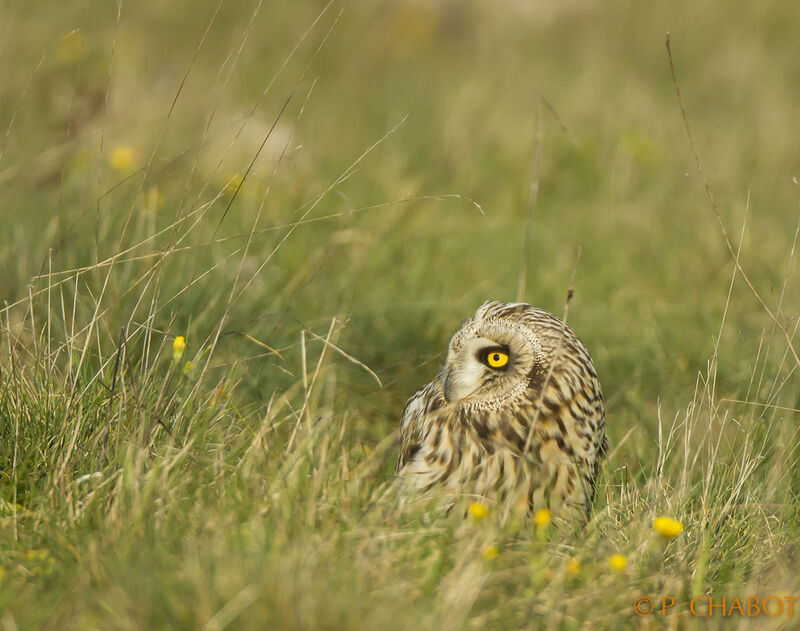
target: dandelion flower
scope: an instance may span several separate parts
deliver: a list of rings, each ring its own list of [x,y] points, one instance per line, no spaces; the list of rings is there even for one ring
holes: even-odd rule
[[[62,37],[55,45],[55,56],[58,62],[67,65],[73,65],[79,62],[83,58],[85,49],[85,41],[84,37],[79,29],[75,29],[68,34]]]
[[[572,558],[567,562],[566,567],[567,574],[571,576],[576,576],[580,572],[581,566],[580,561],[576,558]]]
[[[153,186],[143,193],[142,200],[144,209],[149,212],[154,212],[160,209],[164,204],[164,198],[163,196],[157,187]]]
[[[243,186],[244,182],[244,176],[239,173],[235,173],[228,176],[224,189],[225,193],[232,196]]]
[[[680,521],[667,517],[657,517],[653,523],[653,528],[663,537],[669,539],[676,537],[684,530],[684,525]]]
[[[173,342],[173,358],[175,361],[179,361],[183,354],[186,344],[184,336],[177,336]]]
[[[114,148],[109,159],[110,166],[115,170],[122,173],[129,172],[135,168],[135,162],[136,162],[134,149],[132,147],[122,145]]]
[[[477,502],[472,502],[469,507],[469,513],[472,518],[476,521],[480,521],[488,515],[489,511],[487,506],[481,503]]]
[[[550,510],[546,509],[539,509],[535,514],[535,522],[537,526],[542,528],[546,527],[550,524],[552,520],[552,516]]]
[[[608,563],[612,570],[619,572],[623,571],[627,566],[627,560],[625,556],[621,554],[614,554],[609,557]]]
[[[485,560],[490,561],[494,559],[498,556],[499,552],[498,548],[493,545],[488,547],[483,550],[482,555]]]

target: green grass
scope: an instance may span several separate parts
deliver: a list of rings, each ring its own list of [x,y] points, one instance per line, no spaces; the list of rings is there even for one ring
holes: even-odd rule
[[[522,3],[256,3],[121,3],[50,2],[0,4],[0,211],[5,229],[0,238],[0,623],[4,629],[458,629],[701,628],[796,628],[795,617],[694,618],[687,614],[691,598],[798,596],[800,378],[784,336],[736,271],[693,161],[663,43],[669,30],[677,74],[700,159],[741,265],[763,301],[794,340],[800,309],[796,255],[800,162],[795,133],[800,86],[795,13],[789,4],[702,2],[597,4],[584,0],[538,9]],[[514,300],[522,269],[525,300],[561,315],[572,272],[576,273],[568,320],[594,356],[605,394],[611,448],[589,525],[499,523],[494,512],[478,523],[404,497],[391,484],[400,411],[409,393],[435,375],[450,336],[484,299]],[[674,613],[638,618],[632,603],[640,596],[675,599]],[[660,541],[651,524],[660,514],[682,520],[687,529],[673,541]],[[538,183],[527,261],[522,254],[532,180]],[[183,357],[175,362],[171,345],[178,334],[188,341]],[[120,147],[132,149],[131,165],[111,165]],[[608,569],[612,553],[628,558],[623,572]]]

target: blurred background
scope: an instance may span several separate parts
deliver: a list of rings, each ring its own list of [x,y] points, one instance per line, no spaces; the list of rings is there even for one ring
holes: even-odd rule
[[[450,336],[484,299],[515,300],[522,277],[524,300],[561,315],[572,270],[576,270],[569,322],[591,350],[606,393],[612,445],[635,427],[622,459],[649,470],[658,404],[670,418],[690,400],[698,373],[705,373],[719,337],[733,266],[694,164],[670,74],[664,39],[670,32],[675,65],[700,159],[735,247],[741,238],[742,263],[767,304],[787,327],[798,321],[797,263],[788,260],[798,219],[800,60],[795,9],[785,2],[732,3],[713,0],[643,3],[406,0],[402,2],[151,1],[103,3],[85,1],[0,3],[0,294],[8,304],[40,294],[39,307],[66,324],[90,320],[101,297],[97,347],[113,351],[120,326],[148,326],[164,335],[186,334],[190,356],[200,355],[221,331],[209,370],[236,374],[238,405],[254,410],[300,377],[301,329],[325,337],[333,318],[347,324],[336,333],[336,345],[378,373],[383,389],[364,369],[340,356],[331,400],[350,415],[359,440],[374,444],[395,427],[405,398],[435,374]],[[720,397],[774,401],[774,383],[752,378],[769,363],[784,370],[781,336],[742,282],[735,283],[720,344],[716,388]],[[26,339],[28,302],[7,310],[9,330]],[[46,306],[43,290],[57,289]]]

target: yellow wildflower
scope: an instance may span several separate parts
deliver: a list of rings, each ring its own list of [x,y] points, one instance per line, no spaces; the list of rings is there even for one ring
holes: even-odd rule
[[[79,29],[75,29],[68,34],[62,37],[55,45],[55,56],[58,62],[65,65],[72,65],[78,63],[84,57],[85,41],[84,37]]]
[[[482,555],[485,560],[490,561],[494,559],[498,556],[499,552],[498,548],[493,545],[488,547],[483,550]]]
[[[183,354],[186,344],[184,336],[177,336],[173,342],[173,358],[175,361],[179,361]]]
[[[225,193],[232,196],[237,193],[238,189],[242,187],[244,183],[244,175],[240,173],[235,173],[228,176],[224,188]]]
[[[187,361],[184,366],[183,371],[183,375],[188,375],[192,373],[195,367],[195,363],[191,361]]]
[[[489,512],[488,506],[478,502],[472,502],[469,507],[469,514],[475,521],[479,521],[487,516]]]
[[[581,566],[581,562],[576,558],[572,558],[567,562],[566,567],[567,574],[572,576],[576,576],[580,572]]]
[[[619,572],[623,571],[627,566],[627,560],[625,556],[621,554],[614,554],[609,557],[609,564],[612,570]]]
[[[115,170],[122,173],[128,172],[134,169],[136,165],[136,158],[134,149],[129,146],[122,145],[114,148],[109,159],[110,166]]]
[[[154,212],[160,209],[164,204],[164,198],[163,196],[157,187],[153,186],[143,193],[142,199],[144,210],[148,212]]]
[[[684,529],[683,523],[674,519],[667,517],[659,517],[654,520],[653,525],[654,528],[662,537],[670,539],[678,536]]]
[[[552,516],[550,510],[546,509],[539,509],[535,514],[535,522],[537,526],[542,528],[546,527],[550,524],[552,520]]]

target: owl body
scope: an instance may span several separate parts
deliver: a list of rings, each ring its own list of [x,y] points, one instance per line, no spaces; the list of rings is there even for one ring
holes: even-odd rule
[[[598,464],[607,447],[602,391],[589,353],[571,329],[553,315],[524,303],[505,303],[486,301],[451,339],[442,372],[408,399],[402,418],[402,446],[397,468],[400,479],[420,490],[439,488],[456,496],[467,495],[509,505],[523,502],[528,510],[570,508],[588,512],[592,500]]]

